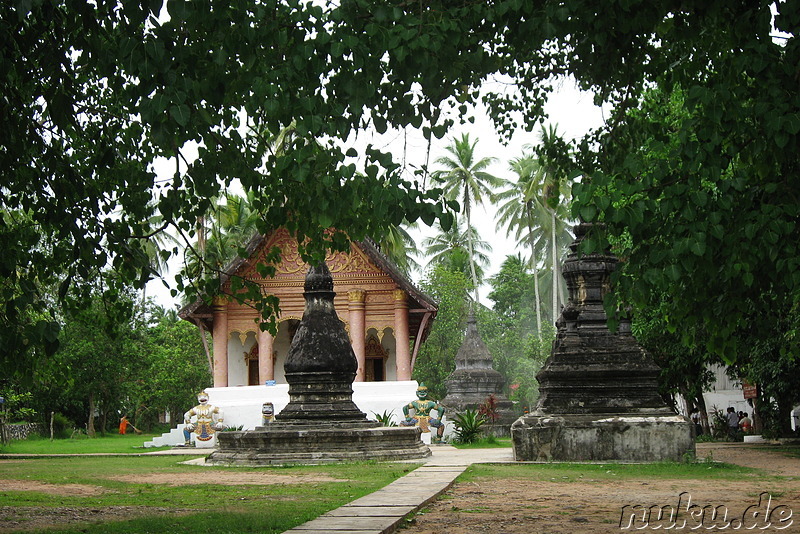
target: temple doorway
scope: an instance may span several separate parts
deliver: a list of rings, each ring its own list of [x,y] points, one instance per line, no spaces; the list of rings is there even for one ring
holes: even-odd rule
[[[261,385],[259,375],[259,347],[257,342],[246,355],[248,378],[248,386]]]
[[[376,336],[371,334],[367,339],[365,349],[365,371],[364,380],[368,382],[377,381],[386,381],[386,375],[385,371],[388,354]]]

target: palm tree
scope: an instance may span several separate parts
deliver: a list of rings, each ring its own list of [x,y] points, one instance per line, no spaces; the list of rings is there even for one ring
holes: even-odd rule
[[[541,204],[541,197],[538,190],[538,182],[535,178],[541,167],[533,155],[529,154],[513,159],[510,163],[510,168],[517,176],[516,181],[504,180],[505,189],[497,194],[497,199],[502,203],[497,212],[497,222],[502,225],[506,225],[510,231],[515,231],[515,236],[520,245],[526,240],[530,251],[529,267],[533,275],[537,335],[541,341],[541,307],[537,253],[537,242],[534,228],[541,226],[536,219],[543,211]],[[527,236],[522,235],[527,229]]]
[[[572,239],[569,229],[567,202],[571,195],[571,187],[567,178],[553,159],[549,158],[546,154],[551,152],[552,148],[557,146],[561,149],[565,148],[564,143],[557,131],[557,125],[549,125],[548,129],[542,126],[540,133],[541,152],[545,155],[540,155],[539,162],[542,170],[541,177],[541,196],[543,205],[550,215],[548,226],[550,247],[550,259],[552,267],[552,287],[553,321],[558,317],[559,310],[558,303],[564,301],[565,287],[560,272],[560,260],[563,249]]]
[[[186,269],[192,277],[199,277],[208,270],[219,271],[237,257],[238,249],[242,246],[255,234],[258,212],[255,208],[255,194],[251,191],[242,197],[228,193],[224,194],[224,204],[218,201],[214,203],[213,211],[204,220],[204,228],[197,234],[202,234],[202,239],[198,239],[196,254],[190,254],[186,264]]]
[[[419,271],[421,266],[414,257],[419,253],[415,241],[406,228],[415,228],[417,223],[408,223],[403,225],[388,225],[383,236],[376,240],[381,251],[397,266],[400,271],[408,277],[412,270]]]
[[[457,220],[448,231],[440,228],[439,233],[422,241],[424,249],[423,255],[429,258],[428,265],[441,265],[450,271],[461,272],[468,276],[473,282],[475,288],[482,281],[485,269],[489,266],[490,262],[488,254],[492,249],[490,244],[480,239],[474,227],[463,231]],[[469,253],[470,243],[473,248],[474,254]],[[470,277],[474,273],[474,278]]]
[[[461,139],[452,138],[451,143],[446,149],[450,154],[436,159],[435,163],[445,168],[431,174],[433,180],[444,188],[446,197],[452,200],[459,200],[465,216],[467,229],[471,229],[471,208],[473,203],[480,204],[485,197],[493,198],[493,189],[501,184],[501,179],[485,171],[497,158],[483,158],[475,160],[475,147],[478,141],[471,142],[468,134],[463,134]],[[478,302],[478,280],[475,267],[474,255],[475,249],[471,230],[467,235],[470,272],[474,287],[475,295],[475,302]]]

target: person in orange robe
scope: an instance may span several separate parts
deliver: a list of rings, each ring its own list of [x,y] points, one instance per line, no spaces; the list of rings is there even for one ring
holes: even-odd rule
[[[129,424],[130,424],[128,420],[126,415],[122,415],[124,416],[120,419],[119,432],[119,434],[124,435],[126,434],[126,431]]]

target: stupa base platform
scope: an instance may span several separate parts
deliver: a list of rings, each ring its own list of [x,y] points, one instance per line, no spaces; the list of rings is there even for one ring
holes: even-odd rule
[[[219,465],[257,466],[292,464],[318,464],[365,460],[388,461],[412,460],[431,456],[431,451],[420,439],[421,430],[414,427],[366,427],[360,424],[320,425],[312,426],[275,423],[255,430],[234,432],[228,431],[218,434],[218,449],[206,459],[206,464]]]
[[[545,415],[529,414],[518,419],[512,426],[511,432],[515,459],[519,461],[619,461],[638,462],[683,461],[686,454],[694,455],[695,447],[690,423],[685,417],[677,415],[581,414],[563,414]]]

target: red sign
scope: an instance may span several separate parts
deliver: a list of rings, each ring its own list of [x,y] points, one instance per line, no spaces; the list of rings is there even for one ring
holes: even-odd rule
[[[750,399],[757,398],[757,385],[752,385],[746,382],[742,382],[743,395],[744,399]]]

